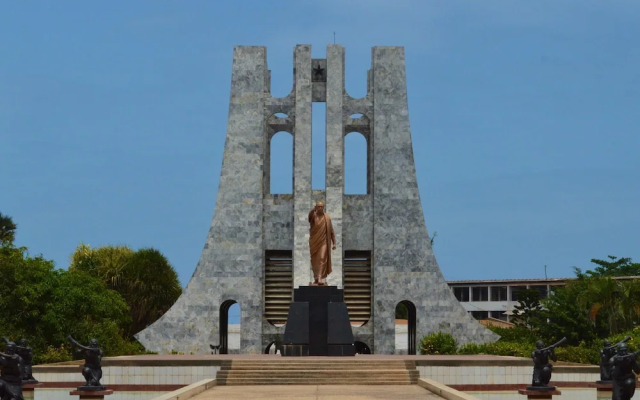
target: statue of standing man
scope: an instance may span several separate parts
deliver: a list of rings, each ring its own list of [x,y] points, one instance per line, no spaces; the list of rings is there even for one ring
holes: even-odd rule
[[[314,281],[311,286],[323,286],[327,285],[326,278],[332,271],[331,256],[331,249],[336,250],[336,240],[335,235],[329,215],[324,212],[324,203],[319,201],[309,213],[310,233],[309,243],[311,263],[314,277]]]

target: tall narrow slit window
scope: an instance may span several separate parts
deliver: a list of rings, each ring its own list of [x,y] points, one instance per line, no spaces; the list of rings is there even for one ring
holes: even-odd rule
[[[344,142],[345,149],[344,150],[344,194],[367,194],[367,142],[364,136],[358,132],[351,132],[346,135]]]
[[[293,137],[289,132],[281,131],[275,134],[271,139],[270,144],[269,184],[271,194],[293,194]]]
[[[312,160],[312,189],[317,190],[324,190],[326,186],[326,167],[325,163],[326,157],[326,103],[322,102],[312,102],[312,148],[311,152]]]

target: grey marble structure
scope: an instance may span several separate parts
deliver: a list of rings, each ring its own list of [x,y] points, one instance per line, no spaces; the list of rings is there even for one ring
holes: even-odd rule
[[[432,251],[417,186],[409,121],[403,47],[374,47],[366,97],[353,99],[346,93],[344,81],[344,49],[339,45],[328,45],[326,59],[312,59],[310,45],[297,45],[294,52],[294,88],[288,96],[276,99],[270,95],[270,76],[264,47],[236,47],[234,51],[232,83],[224,157],[214,216],[201,258],[188,285],[174,306],[160,319],[136,336],[148,350],[206,353],[210,343],[219,343],[221,305],[235,300],[241,307],[241,353],[261,353],[267,344],[282,335],[283,327],[270,324],[264,315],[265,250],[289,250],[293,254],[293,287],[306,286],[312,280],[308,247],[309,229],[307,215],[316,200],[324,200],[337,237],[337,250],[333,252],[333,271],[328,280],[329,285],[343,287],[343,252],[349,250],[370,251],[372,256],[371,316],[366,324],[353,328],[356,340],[365,342],[375,353],[394,354],[395,308],[399,302],[410,302],[416,309],[416,338],[438,331],[449,332],[461,343],[494,341],[498,336],[483,327],[460,306],[445,281]],[[270,139],[280,130],[293,134],[293,194],[270,194]],[[367,194],[344,195],[344,136],[351,132],[359,132],[367,141]],[[313,102],[326,102],[326,190],[311,190],[311,115]]]

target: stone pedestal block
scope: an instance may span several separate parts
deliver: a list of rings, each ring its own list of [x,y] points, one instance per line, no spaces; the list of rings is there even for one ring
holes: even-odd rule
[[[519,389],[518,393],[522,395],[526,395],[528,399],[552,399],[553,395],[561,395],[561,392],[554,387],[534,387],[529,386],[525,389]]]
[[[110,390],[105,388],[105,390],[74,390],[70,392],[70,396],[79,396],[79,400],[93,400],[104,399],[104,397],[113,394],[113,390]]]
[[[355,355],[354,341],[346,305],[343,299],[343,291],[334,286],[304,286],[294,290],[294,302],[291,304],[284,335],[283,356],[351,356]]]

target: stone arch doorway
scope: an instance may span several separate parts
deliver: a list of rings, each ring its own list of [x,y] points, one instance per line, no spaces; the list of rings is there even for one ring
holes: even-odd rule
[[[407,354],[414,355],[416,354],[416,307],[410,300],[403,300],[396,305],[396,325],[398,328],[398,322],[406,320],[406,326]]]
[[[226,300],[221,304],[220,309],[220,327],[219,332],[220,336],[219,341],[220,345],[219,354],[229,354],[229,311],[232,306],[239,303],[234,300]]]

